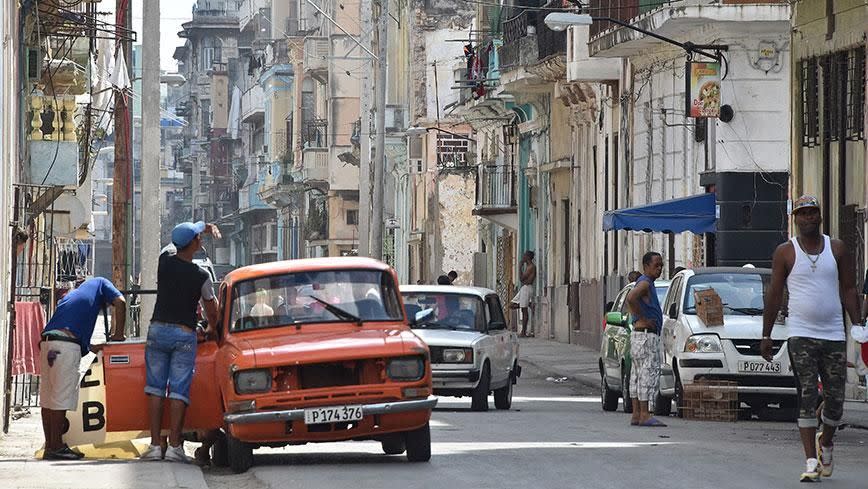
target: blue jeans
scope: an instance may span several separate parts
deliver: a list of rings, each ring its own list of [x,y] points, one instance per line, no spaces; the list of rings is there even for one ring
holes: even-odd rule
[[[155,321],[150,324],[145,351],[146,373],[146,382],[145,393],[151,395],[160,397],[180,400],[189,405],[190,401],[189,396],[194,371],[197,345],[197,334],[183,328]]]

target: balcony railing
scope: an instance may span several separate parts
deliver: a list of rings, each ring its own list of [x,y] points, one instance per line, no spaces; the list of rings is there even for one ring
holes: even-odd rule
[[[566,55],[567,39],[567,32],[563,31],[557,32],[550,29],[541,23],[537,28],[537,35],[538,57],[541,61],[551,56],[562,55]]]
[[[517,175],[514,165],[508,165],[498,164],[492,163],[480,165],[478,171],[476,190],[476,207],[482,209],[507,209],[517,207],[516,192]]]
[[[30,128],[27,132],[28,150],[30,161],[30,177],[32,182],[47,185],[78,185],[80,177],[79,170],[80,159],[87,156],[81,155],[75,123],[75,113],[78,107],[73,96],[32,96],[27,99],[28,109],[28,120]]]
[[[528,35],[528,27],[536,28],[537,20],[536,22],[537,15],[536,11],[528,10],[522,10],[521,12],[503,22],[504,43],[508,43],[516,41]]]
[[[639,15],[641,5],[645,11],[668,2],[661,0],[589,0],[589,8],[593,15],[599,17],[607,17],[623,21],[627,21]],[[589,34],[591,38],[615,26],[612,22],[596,21],[590,27]]]
[[[265,99],[263,90],[261,85],[256,84],[242,94],[242,110],[241,114],[243,122],[249,122],[257,116],[264,119],[265,105]]]
[[[538,14],[534,11],[524,10],[504,22],[504,44],[498,50],[500,65],[503,69],[529,64],[538,60],[538,50],[536,38]]]
[[[316,118],[304,122],[302,129],[302,144],[304,148],[326,148],[328,144],[328,123],[326,119],[320,119]]]

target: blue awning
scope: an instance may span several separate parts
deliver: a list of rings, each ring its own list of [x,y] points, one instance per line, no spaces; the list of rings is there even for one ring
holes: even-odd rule
[[[714,193],[707,193],[689,197],[670,200],[647,205],[605,212],[603,220],[603,231],[620,230],[630,230],[652,232],[678,233],[688,231],[698,234],[716,231],[716,199]]]

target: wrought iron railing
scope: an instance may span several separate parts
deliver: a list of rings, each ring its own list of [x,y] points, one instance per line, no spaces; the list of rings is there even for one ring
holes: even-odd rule
[[[325,119],[316,118],[304,122],[302,133],[302,143],[305,148],[323,148],[327,147],[328,125],[328,121]]]
[[[517,207],[516,190],[517,176],[515,167],[511,165],[495,164],[482,164],[478,168],[476,191],[476,205],[480,208],[504,208]]]
[[[542,60],[551,56],[566,54],[567,40],[567,31],[562,31],[558,32],[550,29],[544,25],[538,25],[537,31],[538,59]]]

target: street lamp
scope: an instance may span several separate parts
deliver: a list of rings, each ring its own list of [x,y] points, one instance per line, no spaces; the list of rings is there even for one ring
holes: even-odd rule
[[[425,127],[413,126],[405,129],[405,136],[421,136],[432,130],[445,133],[451,135],[460,139],[471,141],[477,141],[470,137],[460,134],[443,129],[438,127]]]
[[[683,43],[646,30],[620,20],[609,17],[595,17],[585,14],[580,14],[565,12],[554,12],[547,15],[544,20],[545,25],[550,29],[554,31],[563,31],[572,26],[589,26],[595,21],[606,21],[682,48],[690,54],[697,54],[720,61],[722,57],[719,51],[728,51],[728,45],[699,45],[688,42]],[[710,53],[702,50],[711,50],[716,52]]]

